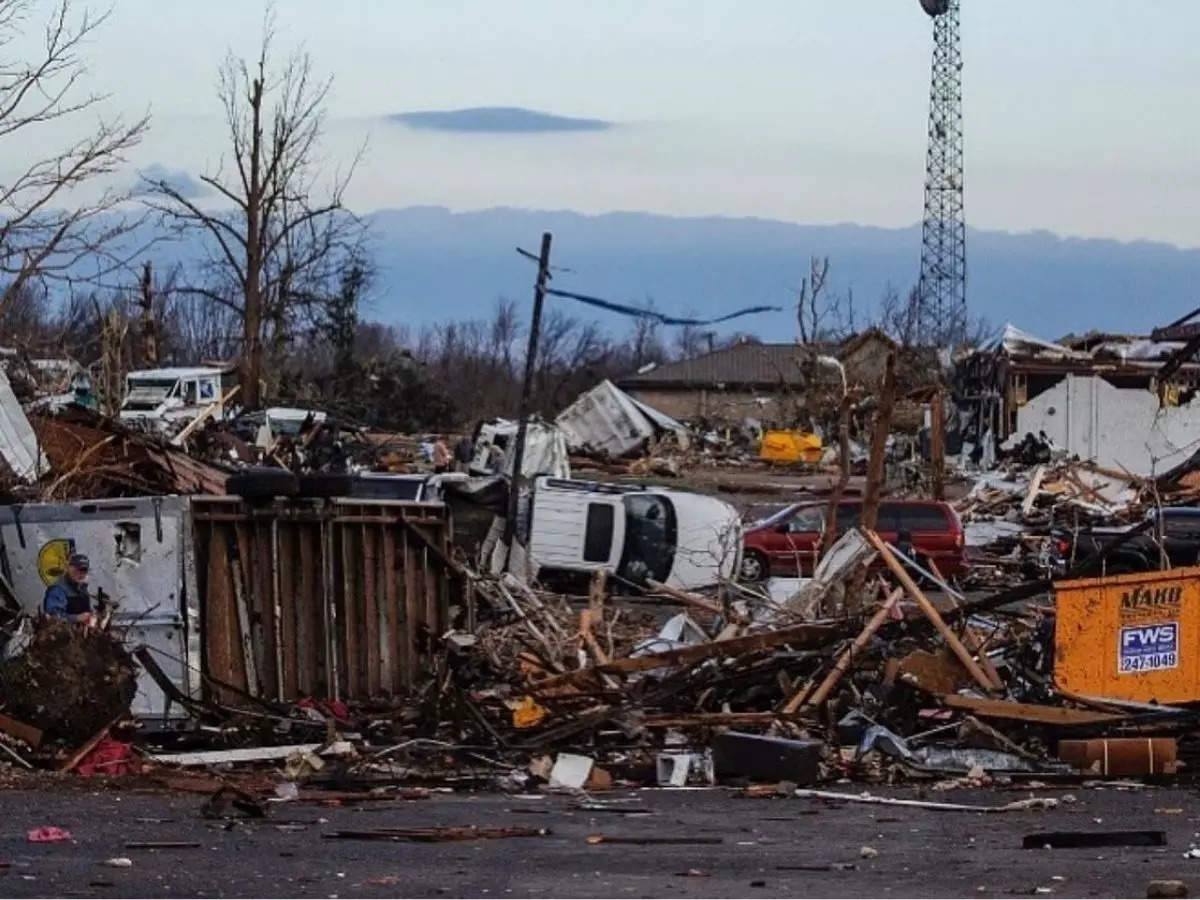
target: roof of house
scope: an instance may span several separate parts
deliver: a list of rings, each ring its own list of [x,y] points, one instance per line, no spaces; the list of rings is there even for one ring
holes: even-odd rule
[[[846,358],[874,338],[895,347],[890,338],[876,329],[869,329],[843,342],[777,343],[743,342],[693,358],[665,364],[625,377],[618,382],[620,386],[636,387],[739,386],[767,387],[777,385],[802,386],[807,378],[802,363],[814,353]]]
[[[800,361],[799,346],[795,343],[780,343],[764,344],[743,342],[690,359],[664,364],[621,379],[619,385],[637,387],[662,386],[683,387],[693,385],[764,385],[777,384],[798,385],[804,382]]]

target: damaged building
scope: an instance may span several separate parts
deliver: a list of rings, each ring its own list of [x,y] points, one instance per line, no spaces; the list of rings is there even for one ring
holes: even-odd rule
[[[1163,379],[1163,366],[1184,347],[1184,342],[1141,336],[1093,334],[1052,343],[1009,325],[997,341],[966,356],[957,366],[958,397],[964,420],[964,434],[972,440],[988,440],[989,432],[1000,446],[1010,446],[1028,435],[1041,436],[1068,455],[1141,477],[1168,470],[1191,455],[1200,429],[1200,403],[1195,403],[1195,390],[1200,381],[1200,362],[1182,362]]]

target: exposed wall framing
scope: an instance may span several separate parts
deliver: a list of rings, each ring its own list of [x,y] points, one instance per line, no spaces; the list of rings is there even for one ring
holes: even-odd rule
[[[204,673],[212,679],[266,699],[291,700],[307,696],[342,699],[381,698],[401,693],[414,684],[433,637],[448,625],[449,606],[469,590],[448,557],[452,527],[447,509],[441,504],[354,500],[277,502],[256,507],[228,497],[199,497],[192,499],[201,612]],[[212,688],[219,700],[234,701],[233,692]]]

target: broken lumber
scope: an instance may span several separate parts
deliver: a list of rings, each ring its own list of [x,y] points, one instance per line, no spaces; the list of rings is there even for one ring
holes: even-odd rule
[[[957,694],[936,695],[939,702],[947,707],[969,711],[984,718],[993,718],[1062,726],[1112,723],[1124,720],[1127,716],[1061,707],[1057,707],[1003,700],[969,697]]]
[[[729,712],[658,714],[645,716],[640,722],[643,726],[654,728],[675,728],[768,725],[775,721],[793,721],[805,718],[811,718],[813,714],[808,711],[801,710],[794,712]]]
[[[990,680],[955,634],[946,624],[937,610],[920,589],[889,548],[874,531],[863,528],[862,533],[880,554],[885,563],[931,623],[940,634],[974,679],[984,690],[990,692],[995,690]]]
[[[240,390],[240,384],[234,386],[219,400],[214,401],[206,407],[186,426],[171,440],[171,444],[176,447],[182,447],[190,436],[195,431],[217,412],[224,404],[228,404]]]
[[[43,737],[43,731],[40,729],[0,713],[0,731],[23,741],[34,749],[38,749]]]
[[[794,644],[803,649],[814,649],[826,645],[838,637],[842,629],[832,625],[819,625],[810,623],[735,638],[637,657],[626,657],[601,665],[576,670],[534,682],[532,686],[534,693],[573,683],[587,677],[602,674],[621,674],[655,669],[670,666],[689,665],[717,656],[734,657],[749,653],[771,649],[787,644]]]
[[[398,842],[438,842],[544,836],[551,834],[550,829],[521,826],[510,826],[483,828],[472,826],[449,826],[445,827],[384,828],[369,830],[339,830],[322,835],[326,839],[341,839]]]
[[[159,754],[148,757],[155,762],[183,766],[197,766],[212,765],[229,762],[248,762],[284,759],[295,754],[315,753],[325,745],[318,743],[269,747],[252,747],[218,751],[202,751],[171,754]]]
[[[897,587],[884,601],[860,633],[838,659],[833,668],[809,698],[804,700],[808,685],[802,686],[782,708],[783,713],[791,713],[806,706],[819,706],[827,697],[849,668],[855,655],[861,651],[887,619],[896,603],[903,594],[903,589]]]
[[[1032,475],[1027,492],[1022,504],[1021,511],[1023,517],[1027,517],[1031,514],[1043,480],[1044,478],[1046,469],[1044,465],[1037,466]]]
[[[926,809],[930,810],[984,813],[1015,811],[1029,808],[1023,800],[1002,806],[986,806],[884,797],[872,795],[868,793],[856,794],[802,788],[795,791],[794,796],[803,798]]]
[[[724,610],[721,605],[702,596],[684,591],[651,579],[647,579],[646,584],[653,591],[670,597],[685,605],[717,614],[723,614]]]
[[[715,845],[723,843],[723,838],[691,836],[679,837],[655,837],[651,836],[625,837],[610,836],[601,834],[594,834],[587,837],[587,843],[593,845],[605,844],[626,845]]]

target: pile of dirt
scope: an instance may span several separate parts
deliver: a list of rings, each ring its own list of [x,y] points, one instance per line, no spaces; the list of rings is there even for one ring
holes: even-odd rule
[[[128,710],[136,691],[137,670],[130,654],[115,635],[52,618],[40,617],[33,622],[32,638],[22,653],[0,664],[0,710],[18,720],[42,729],[48,738],[61,740],[71,745],[81,744]]]

